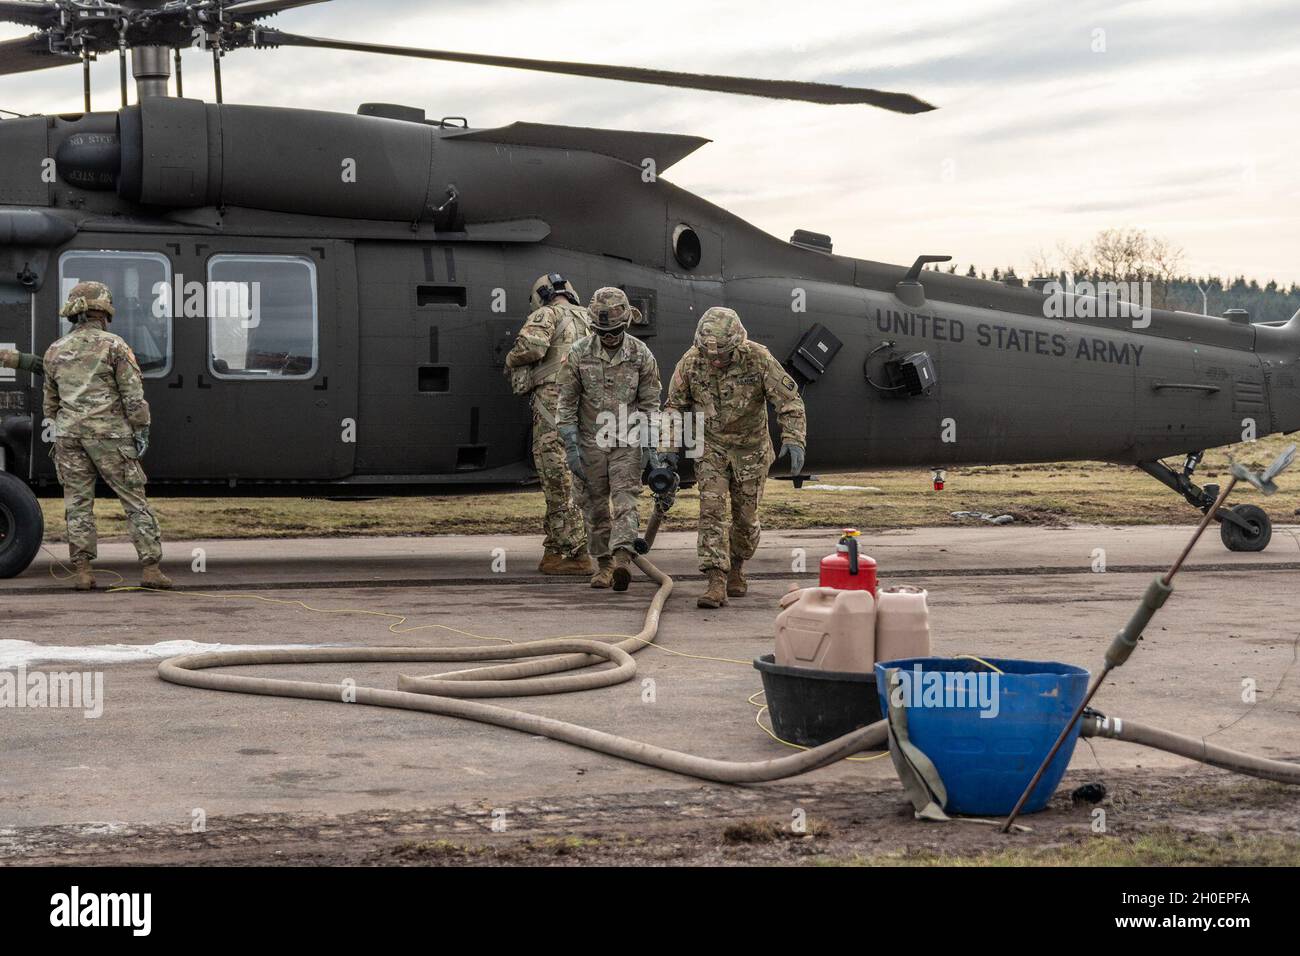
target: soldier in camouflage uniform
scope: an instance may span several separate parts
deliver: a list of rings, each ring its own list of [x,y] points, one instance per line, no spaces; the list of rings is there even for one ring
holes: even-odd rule
[[[782,441],[780,456],[789,455],[792,475],[802,473],[806,443],[806,414],[796,383],[765,347],[749,340],[739,317],[731,308],[708,308],[698,324],[694,344],[677,364],[669,386],[664,412],[681,415],[690,410],[704,418],[703,449],[694,466],[701,500],[697,548],[700,569],[708,578],[708,588],[698,600],[699,607],[716,608],[748,592],[742,565],[754,554],[760,540],[759,504],[774,456],[768,429],[767,403],[771,403],[777,415]],[[671,464],[676,464],[676,453],[668,444],[677,440],[669,428],[661,427],[660,442]],[[724,524],[728,497],[732,514],[729,541]]]
[[[648,428],[639,426],[638,417],[648,426],[649,416],[657,412],[661,386],[657,363],[646,344],[625,332],[640,315],[620,288],[602,288],[595,293],[589,306],[593,334],[575,343],[561,372],[558,422],[569,467],[585,490],[590,552],[598,560],[598,569],[591,579],[591,587],[627,590],[631,576],[630,568],[639,522],[637,507]]]
[[[168,588],[172,583],[159,569],[162,552],[160,527],[145,495],[146,478],[139,461],[149,444],[150,410],[144,398],[142,379],[136,357],[125,341],[105,330],[114,313],[110,289],[98,282],[81,282],[72,289],[60,315],[72,321],[72,331],[52,344],[44,356],[44,416],[55,423],[54,461],[64,490],[69,546],[78,590],[92,590],[95,585],[90,563],[97,557],[96,527],[93,510],[96,478],[101,477],[118,496],[126,513],[128,529],[143,566],[141,583],[143,587]]]
[[[559,399],[559,371],[573,343],[589,335],[588,311],[580,305],[577,292],[558,272],[540,277],[533,286],[530,302],[533,308],[505,362],[517,394],[529,393],[533,416],[532,434],[534,462],[546,502],[544,554],[538,570],[547,574],[592,574],[592,562],[588,555],[584,514],[566,463],[564,445],[558,433],[556,417]]]
[[[0,368],[26,371],[34,375],[44,376],[44,368],[42,358],[32,354],[9,350],[0,350]]]

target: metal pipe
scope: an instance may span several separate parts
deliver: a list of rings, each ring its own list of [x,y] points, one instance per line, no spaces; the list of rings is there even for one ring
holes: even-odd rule
[[[166,96],[170,93],[168,87],[171,72],[168,50],[165,46],[141,46],[132,48],[132,69],[137,91],[137,99],[142,100],[147,97]]]
[[[1111,670],[1123,664],[1135,648],[1146,625],[1172,592],[1172,581],[1210,522],[1229,496],[1238,480],[1235,474],[1220,494],[1213,507],[1206,512],[1190,540],[1167,573],[1153,581],[1144,594],[1143,601],[1124,628],[1119,632],[1106,652],[1103,668],[1086,695],[1060,733],[1051,749],[1017,802],[1001,829],[1002,833],[1008,833],[1024,805],[1063,745],[1073,727],[1090,703]]]

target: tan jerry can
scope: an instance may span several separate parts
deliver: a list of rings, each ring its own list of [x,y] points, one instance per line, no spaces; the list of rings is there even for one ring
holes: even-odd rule
[[[787,593],[781,601],[782,610],[777,618],[775,660],[777,665],[843,672],[870,673],[875,661],[875,600],[870,591],[812,587]]]
[[[878,662],[931,656],[931,646],[927,599],[927,592],[922,588],[911,586],[896,586],[880,589],[876,616],[875,647]]]

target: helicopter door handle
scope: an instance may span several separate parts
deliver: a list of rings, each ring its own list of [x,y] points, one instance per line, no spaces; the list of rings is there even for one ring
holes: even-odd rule
[[[202,389],[209,389],[212,387],[206,380],[204,375],[200,373],[197,377],[197,388]]]
[[[170,389],[182,389],[184,386],[184,378],[183,374],[178,374],[174,382],[168,383],[166,387]]]
[[[1157,383],[1152,386],[1155,391],[1167,389],[1174,390],[1198,391],[1205,392],[1209,394],[1213,394],[1222,391],[1220,387],[1215,385],[1196,383]]]

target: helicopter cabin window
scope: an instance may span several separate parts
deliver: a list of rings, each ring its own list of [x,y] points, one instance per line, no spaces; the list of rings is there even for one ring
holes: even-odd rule
[[[73,287],[82,281],[99,281],[107,285],[112,293],[115,312],[108,329],[123,338],[134,351],[145,378],[160,378],[169,374],[172,364],[173,339],[172,276],[170,260],[161,253],[134,251],[75,250],[64,253],[59,260],[60,302],[64,301]],[[60,318],[60,334],[67,334],[72,327],[68,320]]]
[[[309,259],[293,256],[225,254],[213,256],[208,262],[209,367],[214,377],[228,379],[283,380],[312,378],[318,369],[319,342],[316,264]]]

